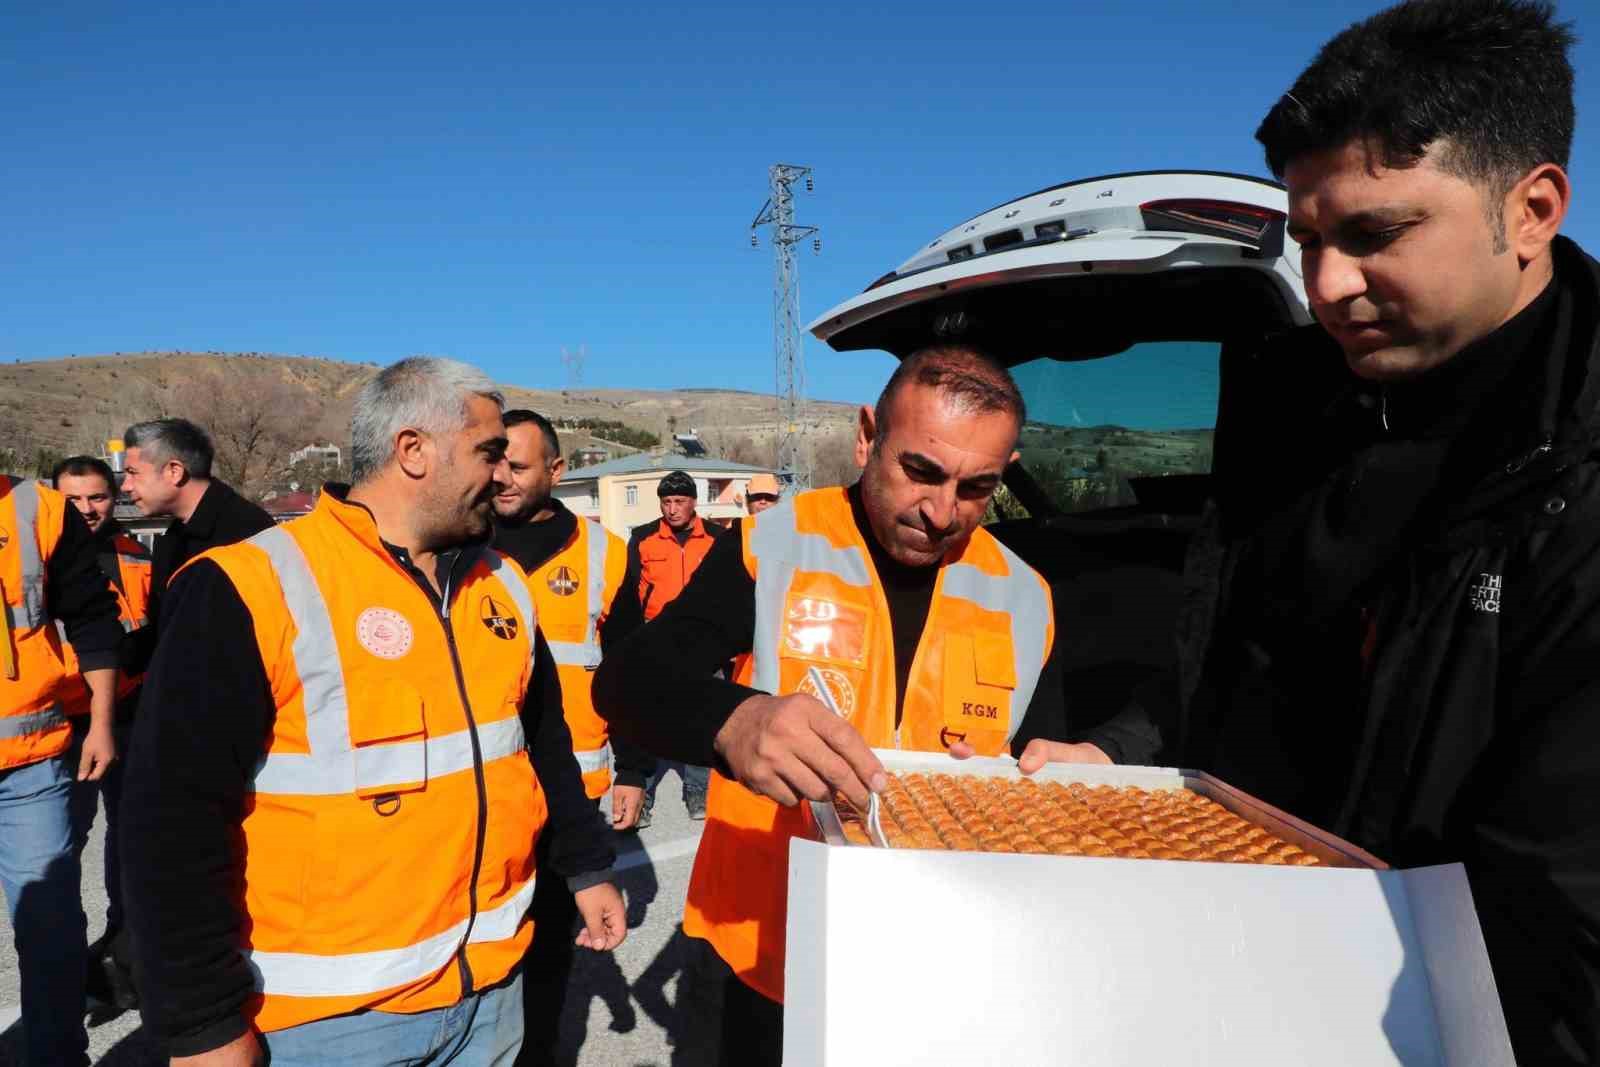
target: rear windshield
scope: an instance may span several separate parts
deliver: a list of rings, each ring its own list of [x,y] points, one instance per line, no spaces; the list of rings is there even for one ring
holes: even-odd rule
[[[1135,503],[1128,478],[1209,472],[1219,386],[1220,342],[1141,342],[1113,356],[1076,362],[1037,359],[1011,368],[1027,404],[1028,418],[1020,443],[1021,463],[1063,512],[1079,512]]]

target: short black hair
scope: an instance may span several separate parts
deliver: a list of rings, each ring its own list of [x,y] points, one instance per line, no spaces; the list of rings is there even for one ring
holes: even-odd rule
[[[58,489],[60,480],[63,476],[81,477],[92,475],[102,477],[113,495],[118,491],[118,481],[110,466],[99,458],[86,455],[79,455],[66,458],[57,463],[51,472],[51,486]]]
[[[210,479],[215,450],[208,435],[196,423],[180,418],[165,418],[139,423],[128,428],[123,437],[126,449],[138,448],[153,455],[158,461],[178,460],[192,478]]]
[[[544,439],[545,447],[552,461],[562,456],[560,442],[556,430],[546,417],[530,409],[508,409],[502,413],[502,420],[508,430],[517,425],[532,423],[538,428]]]
[[[912,384],[935,388],[954,400],[957,410],[972,413],[1006,412],[1016,417],[1019,430],[1026,420],[1025,402],[1013,378],[1003,366],[982,350],[964,343],[946,343],[922,348],[905,358],[890,377],[876,403],[874,413],[877,440],[881,441],[887,433],[893,398],[902,387]]]
[[[1325,45],[1288,91],[1275,103],[1256,131],[1272,173],[1280,178],[1295,159],[1364,139],[1384,165],[1395,169],[1415,165],[1436,142],[1447,145],[1440,166],[1490,191],[1496,212],[1506,191],[1534,167],[1546,163],[1567,167],[1575,125],[1574,75],[1567,53],[1577,38],[1569,23],[1557,22],[1550,0],[1406,0],[1344,30]]]

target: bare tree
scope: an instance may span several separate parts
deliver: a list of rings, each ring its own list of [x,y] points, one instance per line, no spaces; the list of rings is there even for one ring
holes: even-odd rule
[[[175,412],[207,428],[216,448],[215,472],[248,499],[259,500],[288,465],[288,455],[300,441],[296,441],[296,413],[304,404],[304,396],[269,371],[228,376],[208,373],[186,383],[177,392]]]
[[[853,428],[846,427],[830,431],[816,439],[812,449],[812,484],[816,487],[853,484],[859,475],[860,469],[855,460],[855,433]]]

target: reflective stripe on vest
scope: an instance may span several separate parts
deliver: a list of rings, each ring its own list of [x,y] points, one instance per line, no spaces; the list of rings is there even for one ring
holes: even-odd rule
[[[267,753],[252,779],[255,792],[268,794],[337,795],[410,785],[475,767],[471,737],[467,730],[423,739],[356,747],[350,742],[348,704],[336,640],[328,609],[298,542],[280,526],[257,534],[249,541],[265,553],[275,573],[296,631],[292,651],[303,691],[309,753]],[[520,716],[478,726],[478,740],[484,762],[517,754],[526,747]],[[520,612],[524,627],[533,616],[531,598],[521,580],[500,581]],[[497,578],[503,562],[496,553],[484,553],[483,558]]]
[[[596,523],[593,528],[583,528],[586,546],[587,617],[583,642],[548,642],[556,664],[594,669],[601,662],[601,650],[598,640],[598,620],[605,609],[604,590],[606,575],[606,556],[608,539],[605,530]],[[590,523],[594,520],[579,518],[579,523]]]
[[[796,571],[827,573],[848,586],[871,587],[872,579],[863,551],[857,546],[838,547],[821,534],[798,532],[795,508],[781,505],[766,510],[750,535],[750,551],[758,559],[755,600],[757,621],[752,646],[752,686],[776,694],[780,683],[778,647],[783,632],[780,625],[791,580]],[[1036,576],[1016,555],[995,541],[1009,568],[1006,576],[991,575],[968,563],[953,563],[943,567],[942,596],[973,602],[983,609],[1023,619],[1048,618],[1051,610]],[[1016,682],[1008,739],[1015,734],[1032,699],[1040,667],[1045,658],[1045,626],[1012,626],[1011,642]]]
[[[0,717],[0,740],[7,740],[46,732],[66,724],[68,720],[60,705],[52,705],[39,710],[18,715]]]
[[[498,908],[478,913],[474,919],[462,920],[441,933],[402,948],[338,955],[252,951],[246,954],[259,990],[270,988],[274,995],[319,997],[364,995],[372,990],[400,986],[426,978],[447,965],[463,943],[501,942],[515,936],[535,892],[535,880],[531,880]]]
[[[117,559],[125,590],[124,599],[130,603],[132,599],[125,591],[132,588],[132,583],[136,573],[141,570],[148,572],[151,566],[151,562],[148,556],[139,556],[118,552]],[[145,603],[141,606],[144,614],[131,619],[125,618],[121,620],[125,632],[131,632],[141,628],[148,623],[148,595]]]
[[[599,749],[586,751],[576,751],[574,754],[581,772],[587,774],[609,769],[612,750],[609,744]]]
[[[44,565],[40,555],[36,528],[39,505],[38,482],[31,480],[10,479],[11,495],[19,528],[16,532],[21,562],[21,575],[23,602],[21,624],[29,630],[43,626],[47,620],[45,597],[45,578]]]

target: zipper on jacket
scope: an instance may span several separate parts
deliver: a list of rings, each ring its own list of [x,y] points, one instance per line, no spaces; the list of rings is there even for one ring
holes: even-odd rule
[[[457,953],[457,959],[463,998],[473,993],[474,978],[467,957],[467,947],[478,912],[478,886],[485,849],[487,826],[487,788],[481,746],[453,631],[450,609],[454,571],[461,558],[462,552],[452,561],[442,584],[439,617],[444,628],[473,753],[473,763],[478,803],[475,850],[469,889],[469,917]]]

